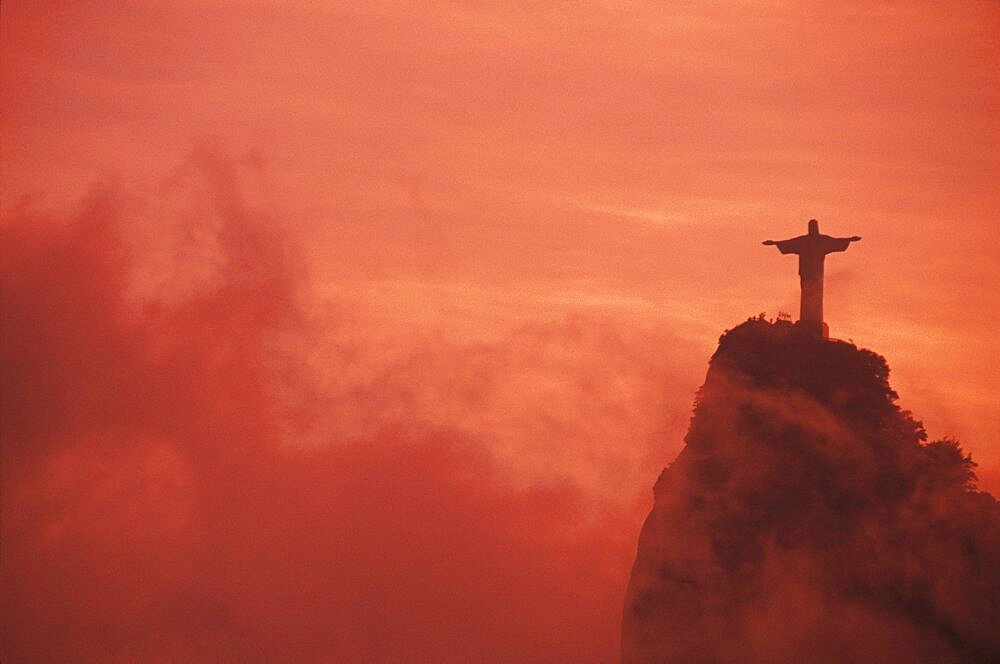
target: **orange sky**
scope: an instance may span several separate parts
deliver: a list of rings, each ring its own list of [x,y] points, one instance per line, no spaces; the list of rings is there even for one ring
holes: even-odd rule
[[[135,316],[151,303],[185,303],[214,288],[227,241],[226,210],[203,199],[232,195],[288,241],[308,331],[287,343],[332,416],[289,424],[285,443],[316,450],[337,437],[368,436],[381,420],[410,419],[463,432],[471,446],[495,461],[506,486],[572,486],[590,506],[637,524],[658,471],[679,451],[693,396],[721,331],[761,311],[797,313],[798,283],[794,261],[759,242],[799,235],[813,216],[830,235],[865,238],[827,262],[826,316],[833,334],[887,356],[901,404],[925,422],[931,437],[956,436],[979,463],[983,488],[1000,492],[1000,363],[997,359],[1000,172],[1000,5],[991,2],[947,3],[558,3],[518,10],[507,3],[161,1],[123,3],[7,1],[0,12],[2,96],[0,206],[7,211],[27,200],[41,237],[97,183],[113,183],[123,239],[131,260],[124,291]],[[377,407],[353,402],[359,393],[379,395]],[[233,157],[232,170],[204,166]]]

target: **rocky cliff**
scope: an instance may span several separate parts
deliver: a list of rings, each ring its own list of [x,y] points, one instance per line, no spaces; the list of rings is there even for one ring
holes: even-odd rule
[[[723,335],[697,399],[684,449],[655,483],[655,505],[643,528],[626,599],[622,639],[622,662],[1000,662],[1000,507],[990,495],[975,490],[974,464],[951,439],[929,443],[921,424],[897,406],[884,358],[848,343],[800,336],[791,323],[752,320]]]

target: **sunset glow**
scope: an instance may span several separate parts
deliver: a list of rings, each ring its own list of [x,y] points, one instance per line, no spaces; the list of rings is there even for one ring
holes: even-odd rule
[[[0,209],[2,213],[3,653],[13,661],[182,661],[615,662],[625,586],[654,481],[681,448],[695,394],[722,332],[761,312],[799,316],[796,262],[760,242],[800,235],[813,217],[829,235],[864,237],[826,264],[825,316],[831,334],[886,356],[892,386],[933,438],[956,437],[978,464],[979,488],[1000,494],[1000,362],[995,351],[1000,285],[1000,4],[989,2],[945,3],[548,3],[521,9],[507,3],[240,1],[58,2],[7,0],[0,11]]]

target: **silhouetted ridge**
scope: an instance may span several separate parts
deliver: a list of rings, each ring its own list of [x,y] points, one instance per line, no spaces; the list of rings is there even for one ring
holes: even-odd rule
[[[803,390],[816,399],[838,407],[845,405],[833,396],[846,390],[854,390],[854,406],[879,406],[893,411],[892,403],[897,397],[888,384],[889,368],[884,358],[870,351],[857,349],[854,345],[844,342],[819,339],[798,333],[796,325],[782,321],[772,324],[762,319],[752,319],[721,336],[718,349],[711,361],[711,367],[729,371],[760,387],[775,388],[791,387]]]
[[[973,463],[953,440],[927,444],[923,426],[896,405],[885,359],[851,344],[802,334],[790,323],[753,319],[723,335],[699,394],[684,449],[655,485],[656,503],[642,530],[623,621],[623,662],[1000,661],[1000,525],[1000,511],[990,495],[974,491]]]

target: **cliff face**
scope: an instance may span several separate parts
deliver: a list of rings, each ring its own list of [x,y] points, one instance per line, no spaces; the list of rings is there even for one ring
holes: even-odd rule
[[[655,483],[655,505],[642,530],[623,615],[622,662],[933,662],[1000,661],[1000,509],[992,496],[974,490],[973,464],[953,441],[927,442],[922,426],[896,404],[884,358],[850,344],[799,336],[790,323],[752,320],[723,335],[699,395],[683,451]]]

